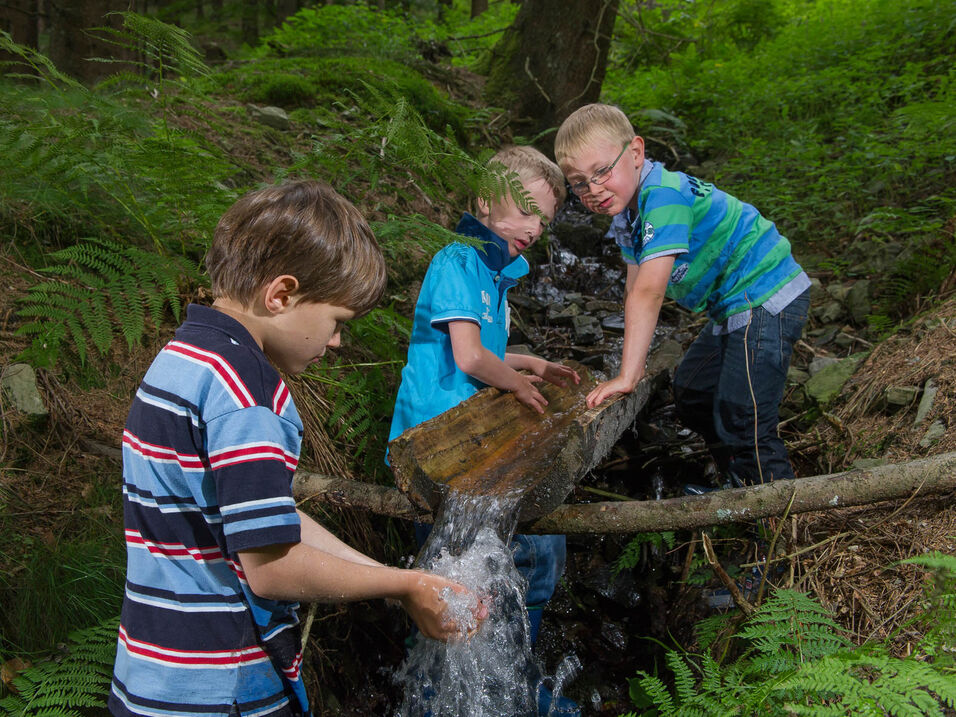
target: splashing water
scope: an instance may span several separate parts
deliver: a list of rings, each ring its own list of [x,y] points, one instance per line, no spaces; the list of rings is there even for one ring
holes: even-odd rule
[[[447,593],[448,612],[460,625],[461,637],[445,643],[419,636],[394,679],[404,687],[404,699],[397,713],[398,717],[521,717],[538,715],[537,692],[543,676],[531,653],[530,630],[524,599],[528,583],[515,567],[508,543],[514,530],[519,496],[479,496],[450,493],[443,501],[433,529],[420,554],[416,564],[467,586],[487,605],[489,615],[471,639],[465,635],[474,624],[475,597]],[[564,660],[554,679],[555,696],[581,665],[573,658]]]

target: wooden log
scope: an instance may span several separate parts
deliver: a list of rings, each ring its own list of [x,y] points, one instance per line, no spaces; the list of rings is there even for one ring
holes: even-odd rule
[[[908,497],[913,494],[944,493],[956,490],[956,451],[922,459],[860,470],[781,481],[750,487],[715,491],[707,494],[654,501],[601,502],[586,504],[566,504],[530,525],[521,527],[522,532],[537,533],[592,534],[653,532],[690,529],[733,523],[745,523],[760,518],[782,514],[792,497],[791,514],[841,507],[855,506]]]
[[[528,521],[547,514],[563,502],[576,483],[608,453],[625,429],[629,428],[650,395],[651,380],[643,380],[635,391],[588,410],[584,397],[598,383],[584,365],[573,365],[583,380],[563,388],[544,382],[537,385],[549,403],[543,416],[522,405],[511,393],[492,388],[482,389],[465,401],[430,420],[408,430],[389,444],[389,457],[398,487],[422,510],[435,510],[449,490],[472,494],[499,495],[519,494],[519,520]]]

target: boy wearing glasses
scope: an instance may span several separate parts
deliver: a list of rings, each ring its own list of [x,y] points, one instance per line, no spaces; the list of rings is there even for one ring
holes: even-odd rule
[[[586,398],[592,408],[613,395],[632,391],[644,375],[645,363],[664,296],[695,312],[706,311],[710,319],[677,368],[673,382],[676,407],[683,423],[703,436],[719,468],[730,480],[749,484],[794,477],[785,446],[778,434],[778,413],[794,343],[800,338],[808,313],[810,280],[791,254],[789,242],[755,208],[694,177],[668,169],[644,156],[644,144],[621,109],[609,105],[591,104],[578,109],[561,124],[555,139],[555,156],[572,189],[589,210],[614,217],[609,232],[619,246],[627,268],[624,305],[625,332],[620,374],[598,385]]]

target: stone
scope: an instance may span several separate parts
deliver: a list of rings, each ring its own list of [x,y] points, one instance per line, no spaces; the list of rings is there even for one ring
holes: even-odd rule
[[[667,372],[668,373],[674,370],[682,358],[684,353],[683,346],[678,341],[670,339],[663,339],[656,348],[652,349],[649,355],[646,366],[646,374],[651,375],[655,375]]]
[[[870,280],[863,279],[854,283],[847,293],[845,299],[846,308],[853,322],[859,325],[865,325],[867,322],[867,318],[872,312],[872,306],[870,300]]]
[[[932,423],[922,439],[920,440],[919,445],[924,448],[929,448],[940,440],[946,434],[946,427],[942,420],[938,419]]]
[[[836,322],[843,316],[843,306],[838,300],[832,300],[812,309],[813,316],[822,323],[827,324]]]
[[[922,424],[933,407],[938,390],[938,386],[935,378],[930,377],[925,383],[923,389],[923,393],[918,406],[915,420],[914,421],[914,428]]]
[[[824,300],[827,296],[827,294],[820,279],[815,277],[811,277],[810,295],[811,303],[816,304]]]
[[[575,343],[589,345],[601,341],[604,337],[600,322],[593,316],[584,314],[572,317],[572,325]]]
[[[788,370],[787,379],[787,383],[791,385],[804,385],[810,377],[810,373],[795,366],[791,365]]]
[[[602,321],[602,328],[615,332],[623,333],[625,324],[623,313],[615,313],[605,317]]]
[[[563,305],[557,302],[548,305],[547,317],[549,322],[559,325],[570,325],[574,317],[582,314],[582,309],[576,304]]]
[[[834,357],[815,357],[809,364],[808,369],[811,377],[813,376],[825,368],[832,365],[839,363],[841,359]]]
[[[27,415],[42,416],[48,415],[48,411],[43,401],[37,386],[35,372],[29,364],[17,363],[6,366],[3,370],[0,384],[3,390],[9,397],[14,407],[19,411]]]
[[[838,396],[846,382],[854,372],[865,355],[857,354],[827,365],[820,369],[815,373],[811,369],[811,377],[804,385],[808,395],[819,405],[825,406]]]
[[[840,283],[833,282],[826,286],[826,293],[835,300],[839,302],[845,301],[846,296],[850,288]]]
[[[603,311],[614,313],[615,312],[620,312],[622,307],[621,302],[610,301],[595,299],[587,301],[584,305],[585,311],[592,313]]]
[[[564,294],[564,302],[569,305],[575,305],[580,308],[584,308],[585,300],[582,294],[578,292],[568,292]]]
[[[906,407],[914,403],[919,393],[919,388],[914,386],[889,386],[884,391],[884,398],[888,407],[892,409]]]
[[[285,131],[291,129],[291,122],[287,113],[282,108],[271,106],[260,106],[249,104],[247,107],[253,120],[265,125],[281,131]]]

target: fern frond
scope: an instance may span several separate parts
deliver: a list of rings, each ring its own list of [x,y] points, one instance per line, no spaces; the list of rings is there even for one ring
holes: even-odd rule
[[[14,692],[0,702],[0,713],[22,717],[50,717],[55,714],[64,717],[83,717],[90,708],[104,708],[110,687],[117,640],[118,618],[112,618],[98,625],[71,633],[64,655],[37,664],[21,673],[13,680]]]
[[[689,702],[697,693],[695,686],[696,681],[693,673],[683,657],[676,652],[672,651],[668,651],[665,656],[665,660],[667,665],[671,670],[674,676],[675,689],[677,698],[680,703]]]

